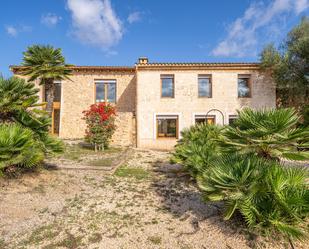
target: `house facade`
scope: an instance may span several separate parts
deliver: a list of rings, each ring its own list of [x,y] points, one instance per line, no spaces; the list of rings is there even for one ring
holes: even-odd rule
[[[86,126],[82,112],[92,104],[99,102],[109,102],[115,104],[117,111],[116,123],[117,127],[111,143],[121,146],[136,146],[142,148],[165,149],[171,149],[180,137],[181,130],[199,122],[222,124],[228,124],[237,118],[237,110],[247,106],[255,109],[268,108],[276,107],[276,95],[275,86],[271,78],[262,72],[258,63],[149,63],[147,58],[140,58],[137,64],[133,67],[81,66],[72,66],[73,74],[68,81],[55,82],[55,96],[52,132],[64,139],[80,139],[84,137]],[[21,67],[13,66],[12,71],[17,75]],[[44,90],[41,86],[40,97],[44,102]]]

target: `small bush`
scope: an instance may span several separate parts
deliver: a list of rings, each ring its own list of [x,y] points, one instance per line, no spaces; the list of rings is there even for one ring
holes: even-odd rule
[[[175,148],[175,151],[172,158],[172,162],[182,163],[194,178],[204,169],[208,167],[209,163],[215,158],[221,155],[220,149],[218,143],[221,136],[221,130],[223,129],[218,126],[206,124],[201,124],[190,127],[189,129],[183,130],[181,134],[182,136]]]
[[[274,237],[278,235],[289,240],[295,239],[299,240],[305,237],[307,230],[304,222],[309,214],[309,190],[307,181],[308,173],[306,169],[294,167],[286,167],[281,165],[277,162],[263,159],[252,155],[239,156],[235,154],[214,160],[208,170],[206,170],[199,176],[198,181],[201,190],[206,201],[224,201],[226,208],[224,218],[229,219],[237,212],[241,214],[245,220],[249,228],[256,232]]]
[[[111,138],[116,128],[115,123],[115,108],[111,104],[105,103],[98,103],[90,106],[90,109],[83,112],[84,116],[84,120],[86,121],[87,127],[86,131],[85,140],[95,146],[95,152],[97,149],[102,150],[108,147]]]
[[[34,135],[32,131],[17,124],[0,124],[0,171],[4,171],[8,168],[14,166],[18,166],[24,168],[31,168],[35,166],[41,162],[44,158],[44,154],[43,149],[40,142],[34,139]]]

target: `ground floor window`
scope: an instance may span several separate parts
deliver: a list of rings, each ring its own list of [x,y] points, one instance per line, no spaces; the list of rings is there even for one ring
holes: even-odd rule
[[[238,117],[237,115],[229,115],[229,125],[233,124]]]
[[[215,115],[196,115],[195,118],[195,124],[199,124],[203,123],[210,124],[214,124],[216,123],[216,119]]]
[[[157,138],[178,138],[178,116],[174,116],[158,115],[157,117],[156,115],[157,131]]]

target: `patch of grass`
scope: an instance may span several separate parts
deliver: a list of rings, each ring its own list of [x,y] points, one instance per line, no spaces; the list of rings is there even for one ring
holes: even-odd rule
[[[136,167],[129,167],[126,165],[122,165],[124,166],[120,166],[115,172],[114,175],[120,177],[133,178],[139,180],[141,180],[146,179],[150,177],[150,172],[142,168]]]
[[[6,248],[7,245],[4,240],[0,238],[0,248]]]
[[[74,195],[76,196],[72,199],[65,200],[67,201],[67,206],[71,208],[79,208],[79,209],[84,206],[85,200],[81,195]]]
[[[102,239],[102,235],[99,233],[95,233],[91,234],[91,235],[88,239],[89,242],[92,243],[97,243],[101,241]]]
[[[22,241],[27,245],[31,245],[35,244],[36,245],[45,240],[51,240],[58,236],[60,233],[58,226],[54,224],[49,224],[51,225],[42,226],[34,230],[26,241]]]
[[[104,150],[105,151],[99,151],[95,152],[93,148],[89,145],[83,144],[77,144],[73,145],[67,145],[65,151],[61,156],[62,158],[75,161],[81,161],[83,157],[90,155],[103,155],[109,153],[117,153],[122,151],[122,149],[120,148],[116,148],[112,147]]]
[[[88,165],[92,166],[107,167],[112,166],[113,160],[113,158],[103,158],[99,159],[91,161],[88,162]]]
[[[69,249],[75,249],[82,245],[82,236],[76,236],[76,237],[72,234],[67,231],[66,232],[66,237],[60,241],[55,244],[53,244],[57,247],[63,247]]]
[[[161,244],[162,240],[160,236],[152,236],[148,237],[148,240],[154,244],[157,245]]]

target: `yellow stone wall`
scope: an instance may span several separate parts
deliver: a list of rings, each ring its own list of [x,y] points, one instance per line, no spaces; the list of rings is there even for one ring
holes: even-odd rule
[[[236,113],[236,110],[246,106],[258,109],[265,107],[275,107],[276,103],[275,86],[269,77],[262,73],[255,70],[207,70],[156,70],[152,69],[148,70],[137,70],[137,146],[140,147],[162,149],[171,149],[176,143],[176,139],[156,138],[156,115],[161,114],[175,114],[179,116],[179,133],[184,127],[189,127],[195,123],[194,114],[205,114],[212,109],[218,109],[224,114],[224,123],[227,124],[228,116]],[[252,86],[252,98],[238,98],[237,84],[238,74],[251,74]],[[212,98],[198,98],[198,74],[212,74]],[[175,85],[175,98],[161,98],[161,85],[160,74],[173,74]],[[216,124],[223,124],[222,116],[217,110],[208,114],[216,115]]]

